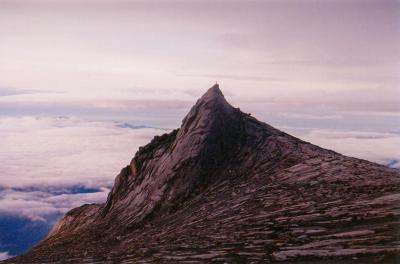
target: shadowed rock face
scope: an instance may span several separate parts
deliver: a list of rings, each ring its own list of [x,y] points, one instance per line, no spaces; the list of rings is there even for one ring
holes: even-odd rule
[[[202,263],[206,262],[225,263],[249,263],[281,261],[332,263],[339,261],[346,263],[366,263],[366,261],[395,262],[399,251],[399,234],[398,230],[400,193],[398,188],[400,179],[399,171],[366,161],[344,156],[302,141],[259,121],[228,104],[219,88],[216,84],[197,101],[183,121],[181,128],[164,135],[156,137],[147,145],[139,149],[129,165],[120,172],[105,204],[92,204],[73,209],[64,216],[42,242],[25,255],[12,259],[7,262],[102,263],[106,262],[147,263]]]

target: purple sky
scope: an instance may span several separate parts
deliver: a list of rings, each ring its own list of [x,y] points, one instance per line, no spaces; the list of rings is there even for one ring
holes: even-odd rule
[[[91,115],[102,114],[103,109],[110,109],[122,115],[143,109],[150,102],[151,114],[158,115],[169,101],[172,118],[166,122],[155,120],[163,125],[176,125],[190,104],[218,79],[230,100],[269,121],[271,106],[275,112],[311,112],[315,115],[332,115],[331,111],[344,112],[370,112],[398,116],[399,107],[400,5],[398,1],[189,1],[28,1],[0,1],[0,107],[3,112],[63,112],[78,114],[89,111]],[[13,91],[15,95],[1,96]],[[16,104],[19,109],[12,109]]]

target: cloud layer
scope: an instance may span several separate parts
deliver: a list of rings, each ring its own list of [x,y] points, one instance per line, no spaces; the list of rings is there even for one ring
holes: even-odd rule
[[[33,221],[47,221],[63,214],[70,209],[86,203],[96,203],[105,202],[108,192],[121,168],[128,164],[139,146],[146,144],[155,135],[166,133],[161,129],[131,125],[126,123],[112,122],[90,121],[72,117],[39,117],[27,116],[25,117],[0,117],[0,144],[2,148],[0,152],[0,158],[3,162],[0,166],[1,175],[0,180],[0,214],[16,215],[28,218]]]
[[[55,195],[44,190],[42,191],[20,191],[12,189],[7,189],[0,191],[0,215],[3,214],[14,216],[18,216],[30,219],[32,221],[40,221],[47,222],[53,220],[58,217],[61,216],[72,208],[78,207],[87,203],[100,203],[104,202],[108,194],[109,190],[108,188],[100,188],[97,192],[87,193],[77,193],[71,194],[67,193]]]
[[[154,135],[165,133],[163,130],[150,128],[134,129],[119,128],[115,122],[96,122],[70,117],[29,117],[0,117],[0,144],[2,148],[0,152],[1,170],[0,186],[7,187],[19,187],[63,185],[70,186],[79,184],[89,187],[99,187],[110,186],[122,167],[129,163],[139,146],[146,144]]]
[[[152,137],[166,132],[165,130],[132,124],[107,121],[91,121],[74,117],[42,117],[27,116],[23,117],[0,117],[0,144],[2,148],[0,152],[1,165],[0,192],[0,212],[18,213],[32,219],[40,219],[47,214],[62,213],[70,208],[86,202],[99,202],[103,200],[121,168],[128,164],[139,146],[144,145],[149,142]],[[346,130],[315,128],[306,128],[278,126],[284,130],[312,143],[349,155],[385,164],[395,160],[400,160],[400,132],[371,132],[352,129]],[[320,121],[326,119],[330,121],[343,118],[337,115],[319,116],[298,113],[293,118],[299,118],[303,121],[307,119]],[[36,211],[32,208],[42,208]],[[77,191],[71,191],[74,187]]]
[[[0,144],[2,148],[0,152],[1,165],[0,192],[0,213],[20,215],[33,220],[46,221],[46,217],[64,214],[67,210],[85,203],[100,202],[104,201],[115,177],[119,172],[121,168],[128,164],[139,146],[147,144],[153,136],[165,133],[164,130],[134,124],[106,121],[91,121],[74,117],[42,117],[27,116],[23,117],[0,117]],[[352,130],[338,130],[332,129],[288,127],[283,126],[281,129],[312,143],[337,151],[344,154],[377,162],[397,166],[400,159],[400,134],[396,132],[371,132]],[[304,114],[298,114],[295,118],[316,120],[327,119],[323,116],[312,116]],[[328,120],[342,118],[339,116],[328,116]]]
[[[69,210],[87,203],[101,203],[105,201],[111,186],[120,169],[128,164],[139,146],[146,144],[152,137],[166,132],[165,130],[127,123],[110,121],[93,121],[72,117],[43,117],[27,116],[19,117],[1,116],[0,121],[0,158],[1,162],[0,167],[0,258],[5,259],[23,252],[43,238],[56,220],[61,217]]]
[[[367,160],[394,167],[400,168],[400,133],[376,132],[355,131],[353,130],[348,131],[328,129],[318,129],[284,128],[282,129],[304,140],[325,148],[331,149],[342,154]]]

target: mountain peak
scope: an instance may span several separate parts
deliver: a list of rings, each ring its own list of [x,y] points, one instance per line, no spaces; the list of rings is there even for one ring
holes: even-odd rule
[[[355,256],[369,262],[371,256],[381,257],[394,255],[398,239],[393,231],[398,196],[396,187],[400,182],[400,172],[365,161],[347,157],[300,140],[282,132],[232,107],[225,99],[217,83],[197,101],[183,121],[182,126],[168,134],[156,137],[148,144],[137,151],[130,164],[121,170],[105,204],[90,204],[71,210],[55,226],[47,238],[25,255],[11,261],[19,263],[68,262],[104,262],[105,258],[113,262],[145,263],[161,262],[169,263],[193,261],[201,263],[216,260],[229,263],[265,262],[271,260],[324,260],[330,257],[352,262]],[[338,238],[335,245],[336,251],[332,251],[331,237]],[[319,250],[310,249],[310,245],[320,245]]]
[[[200,113],[202,113],[204,109],[202,108],[211,109],[221,109],[230,112],[234,109],[233,108],[226,100],[220,88],[218,83],[216,83],[210,88],[201,96],[193,107],[192,107],[191,111],[192,113],[194,109],[196,112],[200,112],[197,110],[201,110]]]
[[[196,103],[184,119],[181,127],[183,132],[191,131],[195,131],[197,126],[198,127],[204,128],[211,124],[213,120],[218,119],[222,115],[232,114],[234,112],[235,108],[230,105],[226,100],[224,96],[217,83],[207,90],[207,91]]]
[[[212,97],[217,97],[221,96],[224,97],[223,93],[222,92],[219,87],[219,84],[218,83],[214,84],[211,88],[210,87],[207,91],[203,96],[203,97],[214,98]]]
[[[212,86],[212,87],[208,89],[206,93],[199,99],[197,104],[199,104],[199,102],[203,102],[206,103],[211,101],[216,102],[218,102],[229,105],[229,104],[226,100],[222,92],[219,87],[219,84],[217,83]]]

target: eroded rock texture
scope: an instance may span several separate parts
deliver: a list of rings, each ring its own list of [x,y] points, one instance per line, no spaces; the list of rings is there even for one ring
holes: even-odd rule
[[[358,159],[347,157],[300,140],[259,121],[227,103],[216,84],[196,103],[183,121],[181,128],[155,138],[147,145],[139,149],[129,165],[120,172],[105,204],[86,205],[72,210],[55,226],[46,239],[25,255],[9,260],[9,262],[102,263],[265,263],[277,261],[301,263],[395,263],[399,252],[399,206],[400,199],[399,186],[400,176],[399,171]]]

